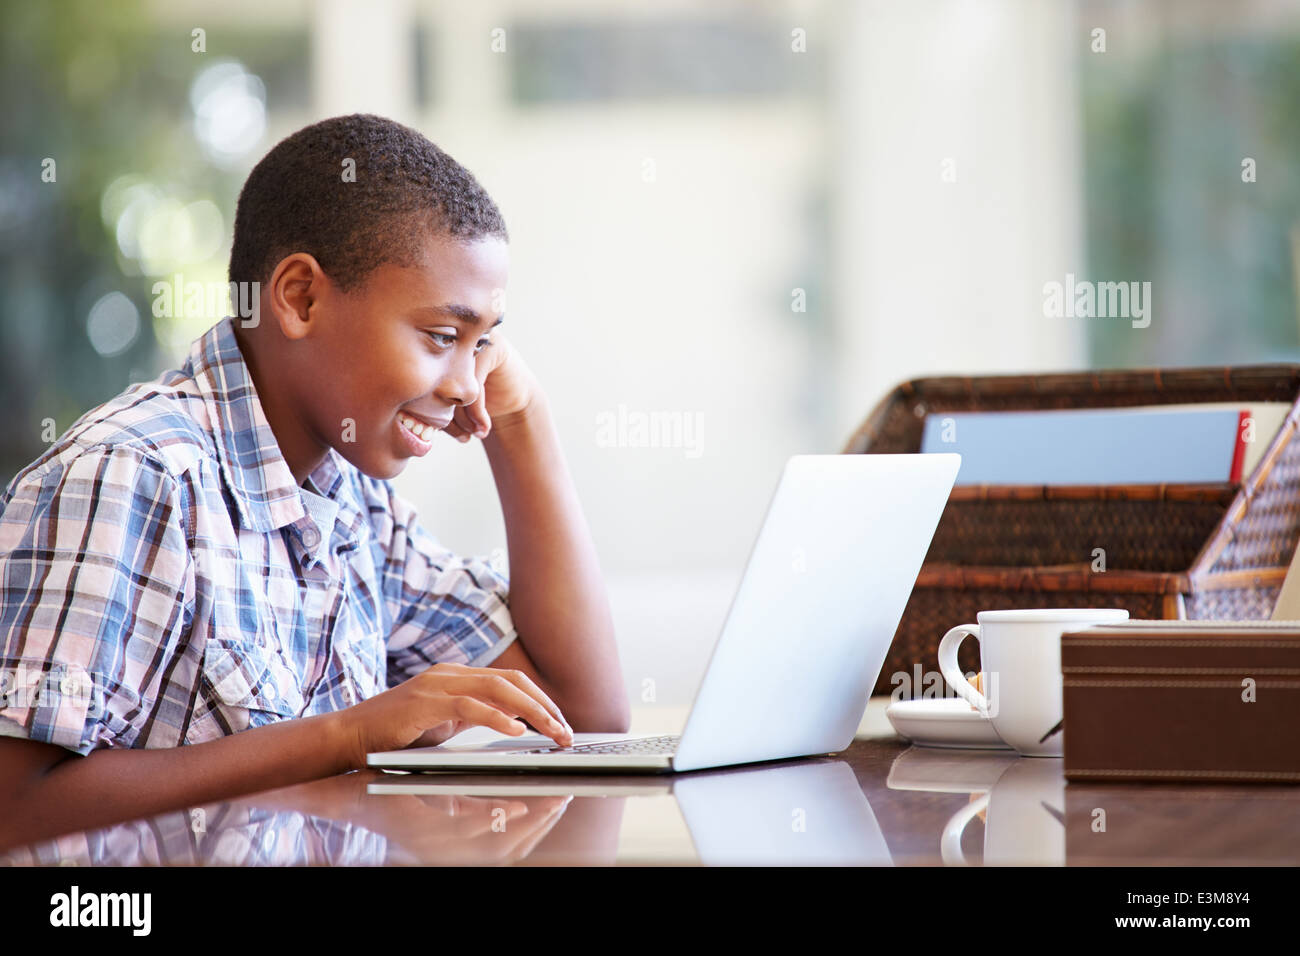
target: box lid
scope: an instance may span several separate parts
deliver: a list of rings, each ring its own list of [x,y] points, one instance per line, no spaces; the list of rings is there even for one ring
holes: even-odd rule
[[[1234,621],[1138,620],[1108,624],[1099,624],[1062,633],[1061,641],[1062,674],[1071,675],[1119,673],[1183,675],[1188,676],[1229,672],[1279,676],[1300,674],[1300,621]]]

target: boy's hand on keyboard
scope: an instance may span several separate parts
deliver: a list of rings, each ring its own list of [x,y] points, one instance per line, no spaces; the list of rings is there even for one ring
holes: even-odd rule
[[[573,745],[573,733],[556,704],[522,671],[497,668],[479,668],[451,663],[440,663],[391,689],[336,713],[352,742],[352,767],[365,768],[367,753],[400,749],[415,744],[439,743],[472,726],[485,726],[516,737],[528,732],[520,717],[564,748]]]

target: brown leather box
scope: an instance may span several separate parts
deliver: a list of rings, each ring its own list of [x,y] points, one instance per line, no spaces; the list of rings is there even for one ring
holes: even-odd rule
[[[1300,783],[1300,622],[1131,621],[1065,632],[1061,639],[1065,778],[1074,781],[1112,780]]]

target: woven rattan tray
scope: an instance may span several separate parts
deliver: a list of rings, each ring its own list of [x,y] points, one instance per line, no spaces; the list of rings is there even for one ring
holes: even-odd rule
[[[972,621],[980,610],[1043,607],[1115,607],[1128,609],[1133,618],[1258,619],[1269,617],[1300,537],[1300,442],[1294,441],[1300,416],[1300,365],[1102,371],[1041,375],[922,378],[901,383],[877,406],[846,444],[844,453],[914,453],[920,450],[925,415],[934,412],[1099,408],[1169,404],[1286,402],[1292,406],[1283,424],[1252,471],[1240,483],[1103,486],[959,486],[952,492],[876,686],[875,694],[922,696],[915,675],[937,673],[937,644],[947,628]],[[958,661],[964,671],[978,671],[978,647],[970,641],[963,643]],[[1105,571],[1096,570],[1096,548],[1105,551]]]

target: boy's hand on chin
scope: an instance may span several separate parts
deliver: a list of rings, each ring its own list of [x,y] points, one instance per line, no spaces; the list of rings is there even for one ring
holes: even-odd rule
[[[457,407],[452,420],[443,431],[463,443],[476,435],[482,439],[487,437],[494,423],[503,425],[525,413],[539,389],[538,382],[513,346],[501,331],[497,329],[492,336],[492,343],[477,356],[476,375],[480,384],[480,395],[473,404]]]

